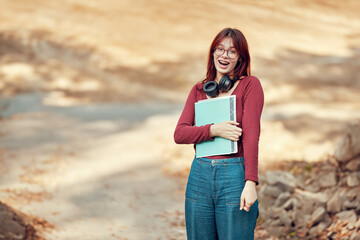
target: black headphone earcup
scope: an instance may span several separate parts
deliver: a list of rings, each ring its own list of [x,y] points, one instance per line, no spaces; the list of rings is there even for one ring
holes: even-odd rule
[[[219,90],[218,85],[215,81],[210,81],[206,83],[205,83],[203,87],[203,91],[210,97],[215,97],[219,94]]]
[[[222,77],[219,82],[219,87],[218,87],[220,91],[224,92],[228,92],[233,86],[234,82],[229,76],[226,75]]]

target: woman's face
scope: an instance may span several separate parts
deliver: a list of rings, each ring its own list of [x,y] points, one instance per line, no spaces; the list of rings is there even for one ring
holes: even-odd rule
[[[239,55],[233,45],[232,39],[230,38],[225,38],[220,44],[216,46],[216,50],[214,52],[214,61],[215,67],[217,71],[217,77],[219,80],[222,76],[227,75],[233,75],[233,72],[239,58]]]

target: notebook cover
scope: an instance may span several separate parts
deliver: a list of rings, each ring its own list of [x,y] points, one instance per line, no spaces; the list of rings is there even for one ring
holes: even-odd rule
[[[235,94],[230,96],[213,98],[199,101],[200,102],[195,103],[195,125],[200,126],[213,123],[214,124],[226,121],[236,121],[236,98]],[[204,141],[200,143],[196,144],[196,157],[202,157],[220,155],[224,155],[228,154],[237,153],[237,142],[233,141],[223,138],[219,137],[215,137],[214,141]]]

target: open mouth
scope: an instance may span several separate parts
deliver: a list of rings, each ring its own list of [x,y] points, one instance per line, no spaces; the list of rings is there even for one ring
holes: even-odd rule
[[[225,67],[225,66],[229,65],[229,62],[219,61],[221,60],[218,61],[220,65]]]
[[[224,68],[228,68],[226,67],[231,63],[222,61],[219,60],[218,62],[219,62],[220,67],[226,69]]]

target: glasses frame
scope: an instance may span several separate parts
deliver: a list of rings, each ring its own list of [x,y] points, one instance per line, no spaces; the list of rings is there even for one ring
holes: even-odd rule
[[[227,57],[230,59],[234,59],[239,56],[239,54],[236,50],[236,56],[232,57],[229,56],[229,51],[232,49],[225,50],[225,48],[221,47],[217,46],[219,47],[215,47],[214,50],[214,54],[218,56],[221,56],[226,52]],[[223,52],[221,54],[217,54],[216,52],[218,48],[223,48]]]

